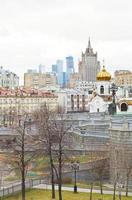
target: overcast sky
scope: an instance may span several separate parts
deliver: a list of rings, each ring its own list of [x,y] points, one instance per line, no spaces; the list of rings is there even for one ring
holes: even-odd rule
[[[20,76],[29,68],[36,68],[40,63],[46,66],[49,71],[51,66],[58,58],[63,59],[69,55],[74,55],[76,67],[77,69],[77,62],[81,55],[81,52],[85,50],[87,46],[89,36],[90,36],[93,49],[98,52],[98,57],[101,62],[104,58],[108,70],[112,72],[117,69],[132,69],[132,0],[0,0],[0,64],[6,68],[15,72]]]

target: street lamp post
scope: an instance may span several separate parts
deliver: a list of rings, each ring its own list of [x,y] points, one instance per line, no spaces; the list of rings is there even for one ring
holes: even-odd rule
[[[109,113],[113,115],[116,113],[116,103],[115,99],[116,93],[118,89],[118,87],[114,84],[116,83],[112,83],[111,87],[110,88],[110,89],[112,93],[112,102],[109,106]]]
[[[112,83],[110,90],[112,91],[113,104],[114,103],[115,105],[115,96],[118,89],[118,87],[114,84],[116,83]]]
[[[123,199],[122,198],[122,188],[124,188],[124,185],[121,183],[117,183],[118,191],[119,200]]]
[[[76,161],[71,163],[71,167],[74,173],[74,193],[77,193],[77,172],[79,169],[79,161]]]

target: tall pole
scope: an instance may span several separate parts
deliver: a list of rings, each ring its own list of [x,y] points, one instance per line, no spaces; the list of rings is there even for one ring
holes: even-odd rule
[[[25,200],[25,144],[24,146],[25,142],[25,127],[26,129],[25,124],[26,126],[25,122],[26,123],[24,120],[24,125],[22,135],[22,150],[21,148],[22,152],[20,153],[22,153],[21,157],[22,171],[21,170],[22,176],[22,200]]]
[[[72,169],[74,172],[74,193],[77,193],[77,172],[79,169],[79,162],[78,161],[76,162],[72,162],[71,165]]]
[[[111,109],[111,113],[112,115],[116,113],[116,104],[115,99],[116,91],[119,89],[117,87],[113,82],[110,89],[112,92],[112,100]]]
[[[74,180],[75,178],[74,187],[74,193],[78,192],[77,191],[76,178],[76,168],[74,171]]]

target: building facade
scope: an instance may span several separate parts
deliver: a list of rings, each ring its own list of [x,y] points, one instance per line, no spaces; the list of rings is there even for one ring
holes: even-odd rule
[[[67,112],[85,112],[89,110],[89,96],[86,94],[82,92],[74,90],[69,90],[71,91],[67,91]]]
[[[15,116],[23,115],[24,113],[31,114],[37,110],[41,108],[41,106],[45,105],[52,111],[57,111],[58,107],[58,96],[54,94],[49,92],[45,92],[36,90],[24,90],[20,89],[22,90],[1,90],[0,93],[0,119],[1,123],[6,124],[10,122],[11,124],[12,117]]]
[[[0,87],[9,88],[11,89],[16,88],[19,86],[19,77],[14,73],[7,70],[4,70],[3,67],[0,67]]]
[[[70,80],[70,76],[73,72],[74,74],[74,61],[72,56],[68,56],[67,58],[66,56],[66,70],[67,78],[67,82],[68,84]]]
[[[115,182],[115,180],[117,184],[121,184],[125,186],[130,183],[131,185],[132,181],[132,118],[131,116],[123,115],[121,116],[115,116],[111,121],[110,130],[109,128],[110,134],[110,170],[111,180]]]
[[[28,72],[24,74],[24,87],[27,88],[34,88],[36,89],[41,88],[47,86],[56,85],[57,83],[57,78],[55,74],[51,73],[39,73],[32,71],[28,71]]]
[[[61,86],[63,86],[63,60],[60,60],[60,59],[56,61],[57,69],[57,74],[58,84]]]
[[[119,71],[115,71],[114,75],[115,79],[115,84],[118,86],[131,86],[132,84],[132,72],[127,70],[117,70]]]
[[[66,87],[67,85],[67,73],[65,72],[63,72],[63,87]]]
[[[91,45],[90,41],[89,39],[88,46],[86,49],[85,53],[82,52],[82,57],[80,62],[79,63],[79,74],[81,75],[81,79],[82,81],[95,82],[96,80],[96,76],[100,69],[100,63],[97,58],[97,53],[94,53],[92,48]]]
[[[57,74],[57,66],[58,65],[54,64],[52,66],[52,72]]]
[[[75,72],[73,73],[71,73],[70,76],[69,82],[68,86],[71,88],[75,88],[77,83],[80,79],[80,77],[79,73]]]
[[[41,64],[38,66],[38,72],[41,73],[45,73],[45,66]]]

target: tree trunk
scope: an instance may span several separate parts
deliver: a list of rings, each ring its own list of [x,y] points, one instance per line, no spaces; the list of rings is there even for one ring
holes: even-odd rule
[[[51,179],[52,193],[52,199],[55,199],[55,188],[54,175],[54,168],[52,154],[52,149],[51,148],[52,144],[50,142],[49,147],[49,155],[50,161],[51,175]]]
[[[127,174],[126,186],[126,197],[128,197],[128,186],[129,180],[129,176]]]
[[[58,184],[58,188],[59,196],[59,200],[62,200],[62,178],[61,165],[59,163],[59,171]]]
[[[62,186],[60,182],[58,185],[59,198],[59,200],[62,200],[62,190],[61,186]]]
[[[25,144],[24,146],[25,138],[25,124],[24,122],[24,127],[22,135],[22,139],[21,150],[21,175],[22,177],[21,176],[22,184],[22,200],[25,200]]]
[[[100,192],[102,196],[103,194],[103,189],[102,184],[102,180],[100,180]]]
[[[22,200],[25,200],[25,169],[26,168],[22,169],[22,182],[21,184],[22,188]]]
[[[51,178],[52,192],[52,199],[55,199],[55,189],[54,176],[53,163],[51,166]]]
[[[60,141],[59,148],[59,161],[58,166],[59,164],[58,169],[58,188],[59,196],[59,200],[62,200],[62,150],[61,143]]]
[[[93,183],[91,183],[90,194],[90,200],[92,200],[92,195],[93,187]]]
[[[113,196],[113,200],[117,199],[116,198],[116,182],[114,182],[114,187]]]

